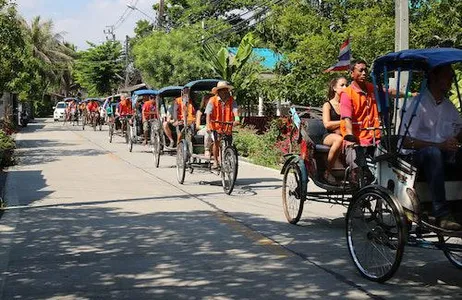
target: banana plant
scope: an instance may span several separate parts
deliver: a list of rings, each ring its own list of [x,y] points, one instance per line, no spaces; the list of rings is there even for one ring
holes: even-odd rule
[[[231,55],[226,47],[222,47],[218,50],[212,46],[208,44],[204,44],[203,49],[205,61],[208,61],[210,66],[214,72],[218,74],[222,79],[228,81],[233,82],[236,77],[245,65],[251,56],[254,43],[254,39],[252,34],[248,32],[242,39],[239,45],[236,55]]]

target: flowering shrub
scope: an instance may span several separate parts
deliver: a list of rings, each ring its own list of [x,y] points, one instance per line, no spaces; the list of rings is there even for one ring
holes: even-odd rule
[[[275,119],[270,122],[268,130],[262,134],[258,134],[256,129],[250,126],[239,128],[237,132],[234,135],[234,142],[241,156],[246,157],[254,163],[265,166],[274,168],[278,168],[283,161],[283,155],[292,152],[297,151],[295,147],[298,135],[296,131],[288,118],[278,118],[280,119]]]

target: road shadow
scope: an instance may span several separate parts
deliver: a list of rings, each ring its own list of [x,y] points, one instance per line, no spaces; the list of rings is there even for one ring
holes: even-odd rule
[[[48,186],[44,177],[42,171],[34,170],[10,170],[7,172],[7,176],[12,178],[12,180],[20,185],[14,188],[19,202],[14,204],[7,202],[7,206],[18,205],[28,205],[32,203],[43,199],[54,192],[45,190]]]
[[[56,206],[31,209],[21,211],[21,219],[14,234],[3,294],[3,298],[39,299],[72,297],[118,299],[148,299],[157,298],[168,299],[219,298],[227,299],[348,298],[362,290],[374,298],[410,298],[432,295],[439,291],[444,295],[454,297],[458,291],[454,288],[462,285],[461,277],[455,278],[448,270],[449,266],[437,265],[433,262],[423,268],[438,269],[430,279],[423,275],[383,285],[367,282],[358,275],[345,253],[344,240],[331,234],[333,228],[326,228],[324,223],[313,222],[309,226],[291,226],[246,213],[238,213],[230,217],[207,211],[175,212],[161,212],[142,214],[123,212],[118,209],[83,204],[72,208]],[[294,241],[282,247],[268,242],[262,243],[262,237],[254,232],[259,223]],[[294,242],[303,246],[304,252],[293,251]],[[412,271],[422,274],[422,267],[414,267]],[[454,285],[451,290],[441,282]]]

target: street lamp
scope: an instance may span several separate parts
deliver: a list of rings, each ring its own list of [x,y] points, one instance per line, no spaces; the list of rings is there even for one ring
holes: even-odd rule
[[[147,17],[155,24],[156,22],[157,21],[150,16],[136,7],[137,6],[134,6],[127,4],[127,7],[130,9],[139,11],[141,13]]]

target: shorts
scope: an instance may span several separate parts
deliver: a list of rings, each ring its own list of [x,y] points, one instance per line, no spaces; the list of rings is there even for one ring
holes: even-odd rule
[[[367,147],[357,146],[353,147],[352,145],[350,146],[346,146],[344,152],[345,150],[345,161],[348,167],[349,166],[351,170],[361,167],[366,167],[367,165],[366,159],[366,155],[373,155],[375,148],[376,147]]]

